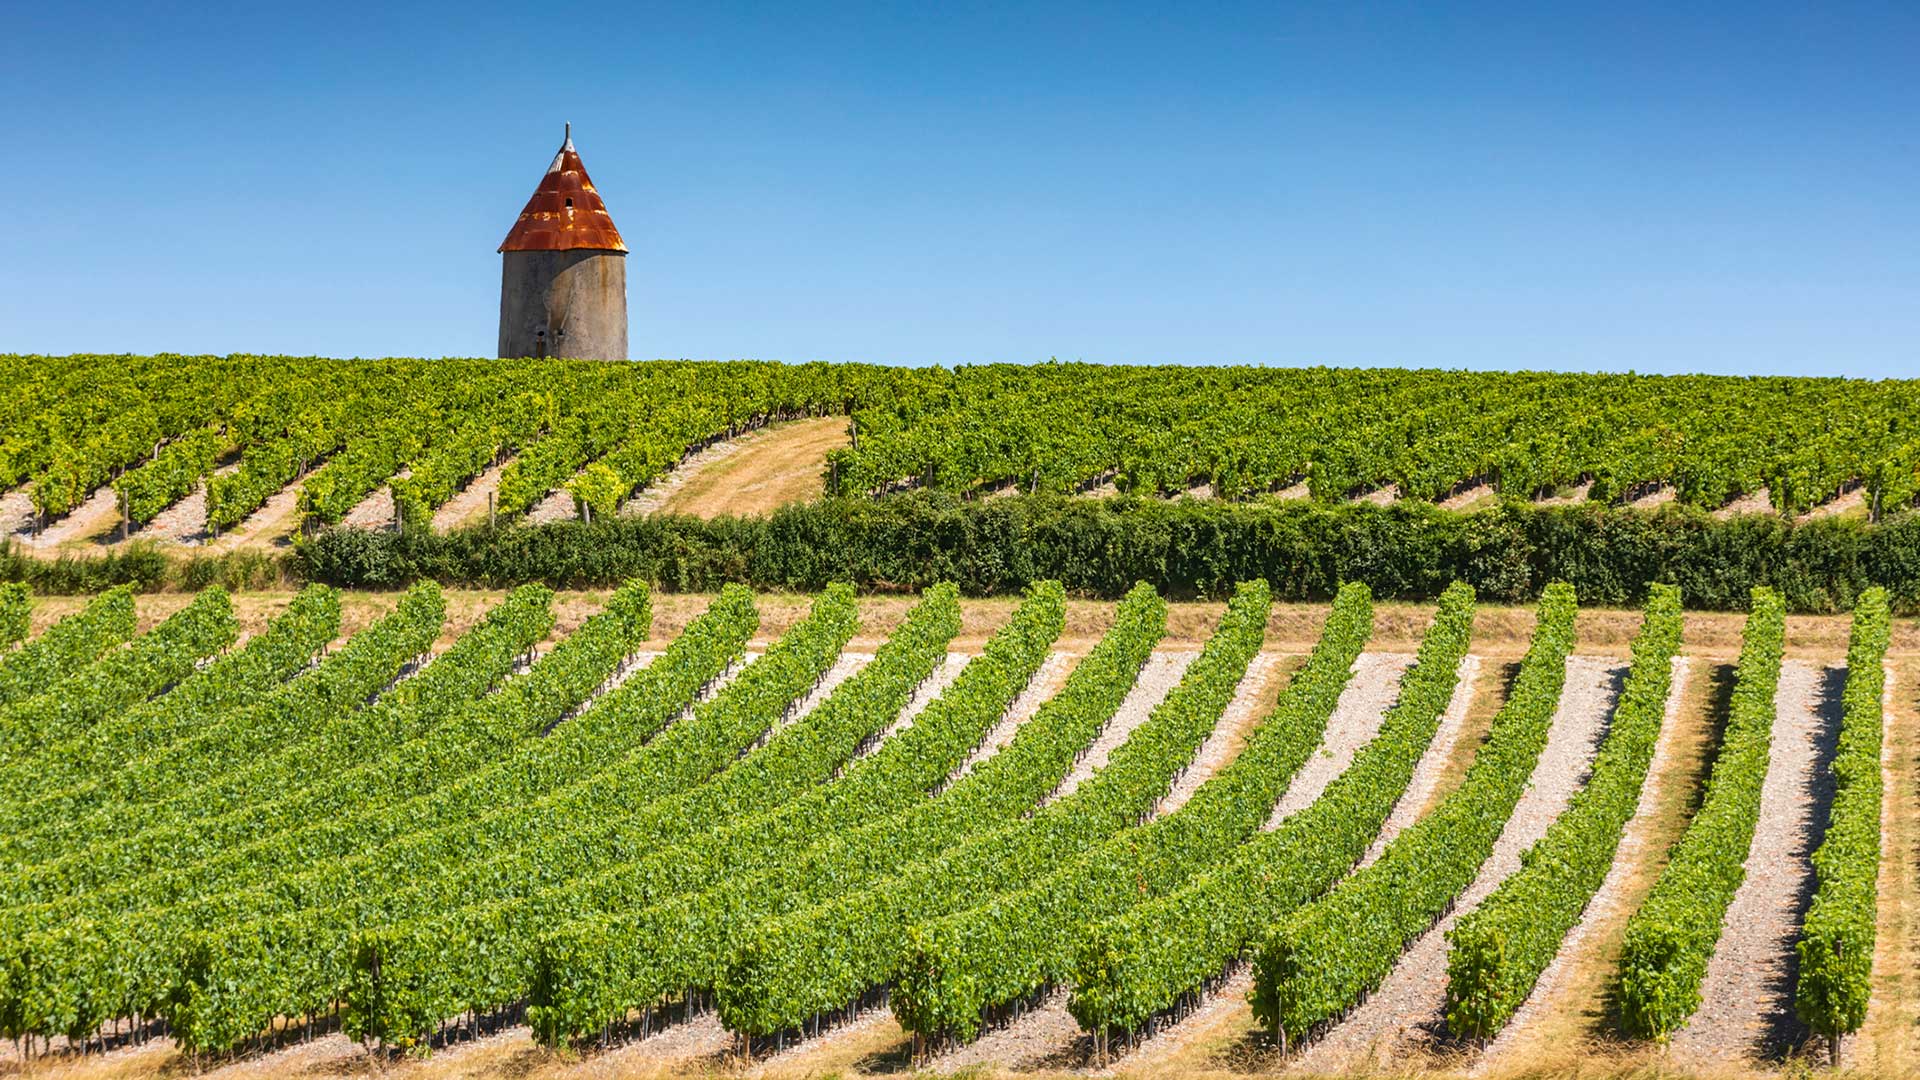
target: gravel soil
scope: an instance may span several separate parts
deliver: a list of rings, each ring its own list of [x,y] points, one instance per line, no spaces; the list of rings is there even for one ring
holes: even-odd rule
[[[1359,869],[1371,865],[1391,841],[1421,816],[1445,773],[1472,705],[1482,663],[1480,657],[1469,655],[1461,661],[1455,692],[1415,770],[1409,785],[1395,805],[1379,835],[1359,863]]]
[[[830,696],[840,685],[863,669],[875,657],[869,653],[843,652],[814,688],[805,694],[796,705],[774,723],[769,732],[756,742],[755,746],[762,745],[773,733],[802,720]]]
[[[298,497],[305,478],[297,478],[268,498],[261,507],[239,524],[213,541],[211,545],[223,550],[269,544],[282,539],[294,531],[299,525]]]
[[[1447,945],[1444,935],[1461,914],[1472,910],[1520,865],[1521,854],[1539,840],[1586,779],[1593,755],[1605,731],[1626,670],[1612,659],[1576,656],[1568,658],[1566,682],[1547,739],[1530,781],[1491,854],[1454,909],[1410,946],[1393,970],[1369,998],[1301,1056],[1298,1065],[1308,1072],[1323,1072],[1364,1063],[1369,1052],[1391,1051],[1404,1042],[1431,1042],[1443,1025],[1441,1014],[1445,997]]]
[[[445,532],[463,525],[472,524],[484,520],[489,496],[497,492],[503,472],[516,459],[512,456],[486,469],[459,491],[447,502],[435,510],[431,527],[436,532]]]
[[[1252,986],[1252,969],[1243,963],[1177,1024],[1163,1027],[1159,1033],[1140,1041],[1134,1052],[1119,1059],[1106,1073],[1152,1074],[1156,1067],[1182,1055],[1191,1043],[1217,1035],[1221,1028],[1249,1018],[1247,999]],[[1417,817],[1430,790],[1448,761],[1453,745],[1472,707],[1482,661],[1475,655],[1464,656],[1457,670],[1456,687],[1426,752],[1416,767],[1415,777],[1396,805],[1375,846],[1379,848]],[[1304,782],[1298,776],[1280,805],[1290,805],[1293,787]],[[1329,740],[1338,738],[1330,721]],[[1424,785],[1420,782],[1423,771],[1429,777]],[[1317,766],[1311,762],[1302,773]],[[1392,691],[1397,698],[1397,678]],[[1380,718],[1373,720],[1376,732]],[[1332,782],[1330,776],[1320,784]]]
[[[1774,509],[1769,490],[1764,486],[1754,491],[1738,496],[1724,506],[1712,512],[1712,516],[1722,520],[1740,515],[1772,512]]]
[[[1496,493],[1491,485],[1483,481],[1469,486],[1446,497],[1436,504],[1439,508],[1449,510],[1461,510],[1484,499],[1496,499]]]
[[[1011,741],[1021,725],[1033,717],[1042,704],[1059,690],[1078,661],[1076,656],[1055,652],[1048,655],[1030,683],[1015,699],[1000,721],[991,728],[978,747],[954,772],[948,783],[965,776],[977,765]]]
[[[573,519],[578,516],[572,493],[563,484],[534,503],[521,518],[523,524],[535,525]]]
[[[1252,728],[1270,712],[1276,696],[1270,689],[1283,659],[1282,654],[1263,652],[1253,658],[1214,730],[1202,743],[1188,767],[1172,784],[1167,795],[1156,808],[1155,815],[1171,813],[1186,803],[1205,780],[1239,752]]]
[[[172,505],[164,509],[135,534],[137,539],[154,540],[188,546],[196,546],[206,541],[207,486],[204,480],[196,485],[191,493]]]
[[[892,737],[910,726],[919,715],[953,683],[971,660],[971,656],[965,654],[949,653],[945,659],[914,692],[902,712],[883,732],[880,738],[874,741],[874,745],[863,749],[857,757],[873,751],[884,739]]]
[[[0,537],[25,540],[33,524],[33,513],[31,493],[25,486],[0,495]]]
[[[1573,487],[1564,495],[1549,495],[1533,500],[1536,505],[1544,506],[1569,505],[1587,502],[1592,486],[1592,481],[1584,481]]]
[[[109,485],[95,491],[69,513],[55,520],[38,537],[16,533],[13,538],[32,547],[48,548],[75,541],[117,538],[120,518],[116,492]]]
[[[1124,743],[1133,730],[1148,719],[1153,711],[1178,683],[1185,670],[1198,656],[1198,652],[1154,652],[1143,666],[1135,682],[1114,714],[1089,747],[1081,753],[1063,781],[1042,804],[1050,803],[1067,796],[1105,765],[1113,751]]]
[[[1560,994],[1568,988],[1570,959],[1586,951],[1600,927],[1614,924],[1625,915],[1621,895],[1639,862],[1645,857],[1655,814],[1662,798],[1670,760],[1675,752],[1676,719],[1685,697],[1692,666],[1691,659],[1680,655],[1672,660],[1672,679],[1662,727],[1633,818],[1627,823],[1609,872],[1557,953],[1540,976],[1531,995],[1482,1055],[1481,1067],[1520,1060],[1513,1055],[1531,1042],[1532,1027],[1555,1010]]]
[[[1317,800],[1331,782],[1348,767],[1357,751],[1376,736],[1387,712],[1397,699],[1401,678],[1416,658],[1409,654],[1363,653],[1354,663],[1354,673],[1329,718],[1321,746],[1294,777],[1264,827],[1269,830]]]
[[[731,458],[740,451],[744,439],[730,439],[712,445],[691,455],[649,486],[633,494],[620,508],[620,517],[647,516],[661,509],[672,496],[686,486],[689,477],[700,470]]]
[[[1728,910],[1702,992],[1702,1005],[1687,1026],[1672,1036],[1671,1051],[1676,1060],[1706,1065],[1734,1059],[1779,1055],[1798,1043],[1806,1034],[1791,1009],[1795,967],[1794,942],[1815,886],[1809,859],[1823,833],[1833,793],[1830,765],[1837,746],[1844,667],[1823,668],[1801,661],[1784,662],[1775,699],[1776,712],[1768,771],[1762,786],[1760,814],[1746,862],[1745,877]]]
[[[1329,720],[1322,748],[1294,777],[1268,825],[1269,829],[1287,814],[1311,803],[1350,761],[1357,748],[1372,738],[1397,694],[1399,677],[1412,662],[1412,656],[1393,654],[1363,654],[1354,664],[1354,673]],[[933,1070],[944,1073],[997,1064],[1016,1069],[1068,1063],[1078,1059],[1084,1034],[1065,1006],[1071,990],[1063,987],[1054,990],[1015,1021],[938,1057],[932,1064]],[[1246,718],[1234,716],[1271,706],[1274,697],[1264,689],[1280,656],[1263,653],[1251,665],[1214,734],[1229,734],[1228,740],[1209,739],[1172,796],[1161,805],[1159,816],[1176,811],[1201,784],[1232,757],[1225,749],[1208,752],[1218,741],[1237,745]],[[1264,660],[1265,673],[1255,667]]]
[[[1630,501],[1627,505],[1639,509],[1651,509],[1674,501],[1677,497],[1677,492],[1672,486],[1662,483],[1650,491]]]
[[[355,505],[342,519],[341,524],[346,527],[365,529],[376,529],[391,528],[395,523],[397,506],[389,484],[382,484]],[[410,469],[403,469],[394,477],[400,480],[411,476]]]
[[[1803,521],[1846,514],[1864,507],[1866,503],[1867,490],[1862,486],[1852,488],[1837,495],[1833,498],[1815,506],[1800,516],[1798,520]]]

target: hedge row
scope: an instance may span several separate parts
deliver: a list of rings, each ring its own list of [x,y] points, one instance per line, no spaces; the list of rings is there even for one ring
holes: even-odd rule
[[[1619,994],[1621,1024],[1632,1034],[1663,1039],[1682,1026],[1699,1006],[1701,986],[1721,933],[1724,915],[1744,877],[1746,861],[1756,827],[1775,714],[1774,699],[1782,662],[1783,620],[1780,599],[1768,590],[1756,590],[1747,624],[1726,729],[1701,804],[1653,888],[1627,924],[1620,963]]]
[[[1669,586],[1656,586],[1635,644],[1631,669],[1586,783],[1538,843],[1523,856],[1522,866],[1449,932],[1447,1026],[1456,1036],[1484,1040],[1500,1032],[1523,1002],[1609,872],[1624,829],[1639,805],[1641,790],[1659,738],[1672,685],[1673,660],[1681,643],[1683,619],[1679,591]]]
[[[1830,518],[1795,524],[1769,514],[1722,519],[1671,507],[1655,512],[1598,506],[1542,507],[1516,502],[1469,514],[1409,503],[1384,506],[1021,497],[966,502],[939,495],[907,495],[880,500],[833,500],[784,508],[767,517],[710,520],[659,516],[525,527],[473,528],[443,535],[332,530],[298,546],[297,573],[336,585],[387,588],[428,576],[446,583],[503,586],[538,580],[559,587],[598,587],[637,576],[669,591],[711,591],[730,581],[771,589],[816,591],[832,581],[850,581],[869,591],[912,590],[951,580],[967,595],[1012,594],[1031,581],[1057,577],[1072,593],[1116,599],[1142,579],[1166,596],[1225,598],[1239,581],[1266,578],[1280,600],[1329,599],[1344,581],[1365,583],[1379,599],[1432,599],[1456,580],[1472,584],[1484,602],[1525,602],[1554,580],[1568,581],[1588,605],[1638,606],[1656,581],[1678,585],[1697,609],[1744,610],[1751,586],[1771,586],[1798,612],[1846,611],[1867,587],[1887,586],[1897,611],[1920,610],[1920,513],[1876,525]]]
[[[1870,993],[1877,919],[1877,878],[1881,849],[1883,691],[1885,687],[1884,657],[1889,643],[1890,625],[1885,594],[1875,589],[1862,596],[1856,608],[1848,656],[1839,746],[1832,765],[1836,786],[1825,837],[1811,859],[1818,884],[1798,942],[1799,972],[1796,990],[1796,1012],[1812,1031],[1827,1037],[1835,1059],[1838,1055],[1838,1036],[1857,1030],[1864,1021]]]

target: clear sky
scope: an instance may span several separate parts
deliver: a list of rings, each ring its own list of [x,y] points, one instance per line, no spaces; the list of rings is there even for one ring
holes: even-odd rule
[[[8,4],[0,40],[0,351],[267,352],[331,355],[492,355],[502,239],[572,121],[583,159],[626,239],[634,356],[944,363],[1062,359],[1920,376],[1920,3],[1647,3],[1453,3],[682,5]]]

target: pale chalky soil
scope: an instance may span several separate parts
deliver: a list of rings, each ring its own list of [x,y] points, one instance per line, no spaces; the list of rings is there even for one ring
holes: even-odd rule
[[[948,781],[948,785],[962,777],[1013,739],[1019,728],[1036,714],[1040,707],[1062,687],[1079,660],[1077,656],[1055,652],[1048,655],[1030,682],[1015,699],[1004,715],[988,732],[979,746],[954,772]]]
[[[950,652],[921,685],[917,687],[899,716],[882,732],[881,736],[859,752],[855,757],[862,757],[876,749],[887,739],[910,727],[916,718],[954,682],[971,660],[971,656]]]
[[[1360,861],[1358,868],[1363,869],[1377,860],[1387,845],[1420,817],[1445,772],[1470,710],[1482,663],[1480,657],[1469,655],[1463,659],[1455,692],[1415,770],[1409,785],[1395,805],[1380,834]]]
[[[1251,728],[1269,713],[1276,697],[1269,689],[1282,659],[1282,654],[1262,652],[1253,658],[1214,730],[1202,743],[1189,767],[1175,779],[1166,796],[1155,810],[1156,814],[1171,813],[1188,801],[1201,784],[1237,752]]]
[[[484,522],[490,496],[496,494],[503,474],[516,458],[511,456],[498,464],[488,467],[444,504],[435,510],[431,525],[434,532],[445,532],[457,527]]]
[[[945,1073],[994,1064],[1015,1068],[1037,1067],[1073,1059],[1082,1039],[1081,1029],[1066,1007],[1070,990],[1058,987],[1018,1019],[937,1057],[931,1067]],[[1299,798],[1303,805],[1315,798],[1332,776],[1320,776],[1324,762],[1338,760],[1343,745],[1346,760],[1351,758],[1351,746],[1370,738],[1396,693],[1398,674],[1412,658],[1365,654],[1356,662],[1354,674],[1329,719],[1323,748],[1292,780],[1286,797],[1305,787],[1312,792]],[[1275,697],[1265,690],[1280,656],[1263,652],[1254,658],[1214,732],[1202,746],[1192,765],[1157,811],[1156,817],[1176,812],[1231,756],[1231,746],[1241,741],[1240,732],[1255,711],[1270,708]]]
[[[1426,1042],[1441,1024],[1445,996],[1447,944],[1444,936],[1461,914],[1471,911],[1520,866],[1521,854],[1538,841],[1584,783],[1595,751],[1606,729],[1626,669],[1612,659],[1578,656],[1568,658],[1566,680],[1547,739],[1526,789],[1488,858],[1451,913],[1414,941],[1376,992],[1301,1056],[1297,1064],[1304,1070],[1325,1072],[1362,1063],[1375,1053],[1388,1057],[1402,1042]]]
[[[1105,1073],[1151,1071],[1156,1065],[1176,1056],[1189,1044],[1230,1023],[1251,1024],[1247,998],[1252,986],[1252,969],[1243,963],[1177,1024],[1169,1025],[1140,1043],[1134,1052],[1118,1059]],[[1468,655],[1458,665],[1454,692],[1407,790],[1396,803],[1374,847],[1381,848],[1416,818],[1440,772],[1444,768],[1474,700],[1481,663],[1478,657]],[[1370,722],[1376,731],[1399,694],[1397,679],[1381,715]],[[1420,777],[1421,770],[1428,774],[1424,786]],[[1329,739],[1345,737],[1336,736],[1330,725]],[[1293,801],[1283,796],[1282,807]],[[1332,782],[1329,776],[1320,786]]]
[[[1672,1053],[1677,1060],[1707,1064],[1777,1052],[1801,1034],[1792,1014],[1793,947],[1813,886],[1810,857],[1824,828],[1833,790],[1828,769],[1837,741],[1844,667],[1822,668],[1803,661],[1784,662],[1775,698],[1776,712],[1768,771],[1762,786],[1760,812],[1741,885],[1728,909],[1702,992],[1702,1005],[1686,1027],[1672,1037]]]
[[[1415,659],[1413,655],[1364,653],[1355,662],[1353,674],[1329,719],[1321,746],[1293,778],[1264,826],[1269,830],[1317,800],[1332,781],[1350,765],[1357,751],[1377,735],[1386,715],[1398,697],[1401,678]]]
[[[1674,748],[1678,714],[1686,694],[1692,666],[1691,659],[1681,656],[1672,660],[1672,679],[1661,729],[1633,817],[1626,826],[1608,874],[1553,959],[1543,971],[1529,997],[1483,1054],[1477,1069],[1493,1064],[1523,1060],[1518,1056],[1537,1041],[1531,1038],[1533,1026],[1559,1007],[1559,998],[1568,988],[1568,961],[1590,947],[1598,928],[1612,925],[1624,916],[1621,894],[1639,862],[1648,854],[1649,837],[1664,791],[1664,782]]]
[[[1113,751],[1119,747],[1136,728],[1150,717],[1153,711],[1177,685],[1182,675],[1198,654],[1187,652],[1155,652],[1142,667],[1133,686],[1108,722],[1088,748],[1081,754],[1059,787],[1042,802],[1044,806],[1071,794],[1105,764]]]

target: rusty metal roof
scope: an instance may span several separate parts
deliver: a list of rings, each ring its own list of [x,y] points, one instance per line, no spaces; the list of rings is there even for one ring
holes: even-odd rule
[[[560,251],[584,249],[624,252],[628,250],[584,167],[571,139],[569,124],[565,141],[516,222],[500,246],[498,251]]]

